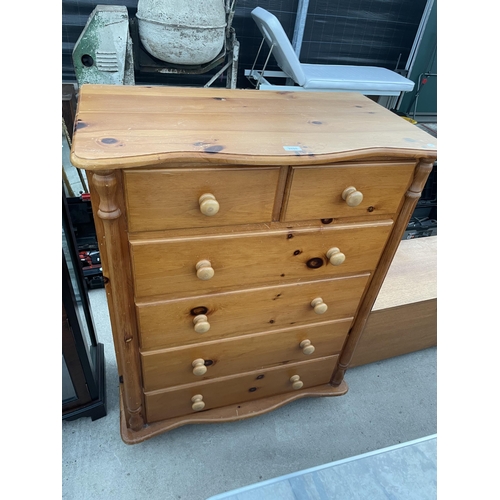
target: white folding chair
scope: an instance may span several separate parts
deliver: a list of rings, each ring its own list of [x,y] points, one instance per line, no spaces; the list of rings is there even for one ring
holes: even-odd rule
[[[414,87],[414,82],[393,71],[381,67],[367,66],[305,64],[300,62],[289,40],[278,19],[268,11],[260,7],[256,7],[251,14],[263,36],[262,42],[251,70],[246,70],[245,75],[255,83],[256,88],[264,90],[323,91],[356,92],[366,95],[383,96],[398,96],[403,92],[411,92]],[[265,40],[270,48],[263,68],[260,70],[254,68],[263,45]],[[273,85],[265,77],[291,78],[296,85]],[[272,53],[282,71],[266,71],[266,67]]]

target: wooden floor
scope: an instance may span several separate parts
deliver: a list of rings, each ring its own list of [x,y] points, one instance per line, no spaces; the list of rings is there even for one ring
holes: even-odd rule
[[[437,436],[433,435],[427,437],[324,465],[290,474],[211,497],[207,500],[329,500],[333,499],[352,500],[359,499],[382,500],[434,500],[437,496]]]

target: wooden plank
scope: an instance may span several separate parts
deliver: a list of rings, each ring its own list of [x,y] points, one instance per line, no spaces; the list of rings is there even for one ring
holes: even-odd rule
[[[363,216],[368,220],[371,216],[382,215],[388,216],[396,213],[402,197],[412,178],[415,162],[406,163],[380,163],[340,165],[325,167],[293,167],[293,178],[287,204],[284,220],[289,221],[305,220],[315,218],[333,218]],[[364,197],[358,206],[348,206],[342,195],[343,191],[350,186],[355,187]]]
[[[211,163],[231,162],[236,158],[247,157],[255,164],[297,165],[305,161],[309,164],[371,154],[414,155],[421,157],[436,157],[436,141],[427,134],[366,97],[355,93],[289,92],[266,92],[236,89],[202,89],[162,87],[83,85],[80,90],[76,127],[78,131],[73,144],[71,160],[75,166],[88,169],[121,168],[158,164],[169,158],[199,159]]]
[[[129,228],[130,232],[200,227],[225,226],[233,224],[271,222],[280,168],[265,168],[253,169],[242,168],[234,169],[190,169],[132,170],[124,172],[127,200]],[[212,194],[219,205],[219,211],[213,216],[204,215],[200,209],[199,197],[207,193]]]
[[[369,317],[364,331],[354,354],[351,366],[358,366],[382,360],[435,346],[437,345],[437,299],[431,299],[423,301],[416,302],[385,309],[380,309],[372,312]]]
[[[326,226],[319,231],[315,228],[271,230],[254,232],[236,232],[214,236],[194,237],[180,237],[161,240],[135,240],[131,242],[131,255],[133,264],[135,296],[139,299],[165,294],[206,293],[220,290],[238,283],[239,287],[270,283],[325,278],[371,271],[376,267],[392,226],[392,220],[361,224]],[[330,248],[338,248],[345,256],[345,261],[339,265],[332,265],[326,255]],[[213,271],[213,277],[203,280],[198,277],[197,264],[204,261]]]
[[[289,393],[279,394],[251,401],[239,403],[201,412],[195,412],[191,414],[150,423],[138,431],[132,431],[128,428],[124,416],[123,397],[120,391],[120,428],[123,441],[128,444],[135,444],[184,425],[193,424],[202,424],[232,422],[255,417],[272,411],[295,400],[312,397],[332,397],[344,395],[348,390],[347,382],[343,381],[337,386],[325,384]]]
[[[144,303],[138,303],[137,310],[141,349],[145,350],[180,346],[257,332],[270,331],[354,316],[361,296],[368,281],[369,274],[363,274],[358,276],[346,278],[339,278],[250,289],[163,301]],[[200,314],[204,314],[210,326],[209,330],[198,334],[194,329],[193,319]],[[322,314],[316,314],[310,302],[320,296],[329,309]]]
[[[416,302],[437,298],[437,236],[427,237],[401,241],[395,255],[373,308],[373,310],[385,309]]]
[[[139,338],[137,331],[136,312],[133,306],[132,272],[126,226],[122,171],[100,171],[89,173],[93,215],[99,244],[101,262],[107,297],[119,375],[122,385],[127,424],[132,430],[138,430],[145,424],[144,415],[142,387],[142,377],[140,367]]]
[[[203,397],[204,411],[216,408],[272,396],[277,394],[294,392],[290,378],[298,374],[303,385],[301,389],[305,389],[327,383],[335,365],[338,355],[324,358],[300,363],[291,364],[284,367],[273,368],[216,379],[215,381],[207,381],[164,390],[145,393],[146,411],[148,422],[153,422],[161,420],[195,413],[192,408],[192,398],[198,394]]]
[[[354,354],[352,366],[357,366],[432,347],[437,346],[437,236],[401,241],[368,320],[365,329]]]
[[[390,266],[409,221],[415,209],[416,205],[429,174],[432,169],[432,162],[421,160],[415,170],[415,174],[411,184],[405,194],[403,202],[393,229],[380,260],[377,268],[373,273],[370,283],[358,309],[357,316],[339,360],[336,370],[330,382],[334,385],[338,385],[342,380],[346,370],[350,365],[357,345],[361,337],[367,321]]]
[[[353,318],[325,323],[318,326],[312,325],[297,329],[289,329],[203,343],[190,346],[142,353],[143,382],[145,391],[149,391],[216,378],[242,372],[251,371],[338,354],[341,350]],[[197,375],[193,373],[193,360],[202,359],[205,363],[206,374]],[[308,341],[308,347],[300,346],[303,341]]]

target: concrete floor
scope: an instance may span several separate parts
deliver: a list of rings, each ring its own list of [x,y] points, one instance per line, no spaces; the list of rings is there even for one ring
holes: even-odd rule
[[[207,500],[330,500],[334,499],[351,500],[365,499],[374,500],[435,500],[437,495],[437,435],[425,437],[311,468],[253,484],[211,497]]]
[[[91,307],[99,342],[104,343],[106,363],[107,416],[93,422],[88,418],[62,423],[62,498],[69,500],[101,499],[106,500],[178,500],[204,500],[213,495],[264,480],[434,434],[437,430],[436,413],[436,349],[430,349],[352,369],[347,372],[346,379],[350,389],[344,397],[303,399],[262,416],[234,423],[184,426],[136,445],[124,445],[119,432],[119,407],[117,370],[104,289],[90,290]]]

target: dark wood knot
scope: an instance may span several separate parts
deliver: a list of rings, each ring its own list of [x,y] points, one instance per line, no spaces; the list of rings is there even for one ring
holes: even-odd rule
[[[314,258],[312,258],[307,261],[306,263],[307,267],[311,268],[312,269],[316,269],[322,267],[324,264],[324,262],[322,258],[318,257]]]

